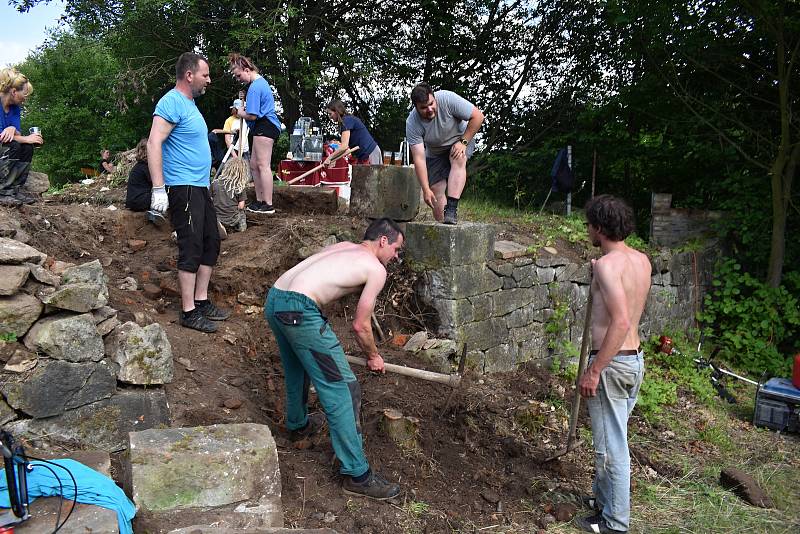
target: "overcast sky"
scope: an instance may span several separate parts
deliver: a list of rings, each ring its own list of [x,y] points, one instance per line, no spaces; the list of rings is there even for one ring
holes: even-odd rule
[[[53,28],[57,26],[57,22],[64,10],[64,0],[53,0],[48,4],[38,4],[27,13],[19,13],[8,4],[8,0],[0,0],[0,52],[0,67],[5,67],[24,60],[28,54],[42,44],[45,40],[47,35],[46,28]]]

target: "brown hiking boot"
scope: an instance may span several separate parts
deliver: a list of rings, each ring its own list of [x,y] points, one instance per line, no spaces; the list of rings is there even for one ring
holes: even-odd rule
[[[354,481],[352,477],[346,477],[342,485],[343,492],[350,495],[367,497],[377,500],[387,500],[398,496],[402,492],[398,484],[389,482],[380,475],[371,470],[366,480],[360,483]]]

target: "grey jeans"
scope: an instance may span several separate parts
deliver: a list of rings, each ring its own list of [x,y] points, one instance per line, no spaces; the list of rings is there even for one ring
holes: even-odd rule
[[[644,374],[643,352],[637,355],[618,355],[602,370],[595,397],[588,398],[587,405],[591,419],[595,457],[595,478],[593,484],[593,493],[609,529],[628,531],[630,520],[630,458],[627,437],[627,425],[629,416],[634,407]]]

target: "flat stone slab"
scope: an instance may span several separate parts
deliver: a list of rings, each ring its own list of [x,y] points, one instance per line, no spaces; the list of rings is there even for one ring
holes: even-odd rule
[[[67,444],[74,447],[93,448],[114,452],[128,448],[128,432],[170,425],[170,415],[165,392],[161,389],[149,388],[147,389],[119,390],[110,398],[67,411],[61,415],[44,419],[24,419],[11,422],[6,427],[15,436],[24,437],[30,440],[40,440],[46,443]]]
[[[420,187],[413,167],[374,165],[357,165],[352,167],[350,214],[374,219],[384,217],[388,217],[400,222],[411,221],[417,216],[420,206]]]
[[[0,390],[11,406],[35,418],[46,418],[60,415],[65,412],[112,396],[116,388],[116,380],[108,361],[78,363],[40,358],[32,371],[24,373],[0,373]]]
[[[512,241],[502,240],[495,242],[494,248],[494,257],[497,259],[510,259],[527,255],[528,251],[527,247]]]
[[[251,423],[202,427],[154,429],[130,433],[130,456],[133,496],[141,515],[137,522],[137,531],[164,532],[162,525],[169,525],[170,530],[197,524],[212,524],[228,528],[249,528],[282,527],[281,483],[276,446],[268,426]]]
[[[45,261],[47,255],[26,244],[16,240],[4,237],[0,237],[0,264],[7,264],[18,265],[28,262],[36,264],[40,264]]]
[[[463,222],[456,225],[446,225],[436,222],[408,222],[405,228],[405,257],[412,268],[418,270],[439,269],[464,265],[483,264],[494,257],[495,229],[492,225],[470,222]]]

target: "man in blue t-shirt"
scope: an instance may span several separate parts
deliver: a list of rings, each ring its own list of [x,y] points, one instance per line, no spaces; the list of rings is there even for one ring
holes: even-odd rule
[[[211,82],[208,61],[198,54],[187,52],[180,56],[176,65],[176,85],[159,100],[153,115],[153,121],[147,145],[148,166],[152,181],[151,210],[164,214],[171,205],[170,219],[176,232],[179,252],[177,264],[182,306],[180,321],[182,326],[209,333],[218,330],[214,322],[228,319],[230,312],[217,308],[208,298],[209,281],[220,250],[220,239],[215,211],[209,190],[211,155],[207,137],[207,126],[193,99],[203,94]]]

